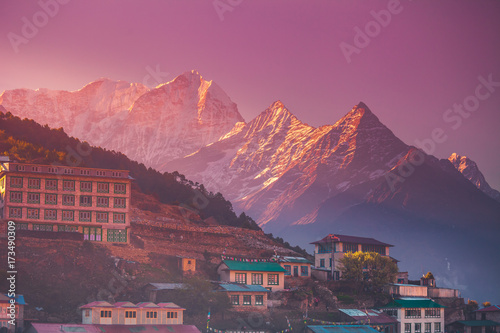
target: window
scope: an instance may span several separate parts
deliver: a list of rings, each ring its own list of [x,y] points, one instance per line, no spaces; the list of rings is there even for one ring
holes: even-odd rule
[[[53,230],[53,226],[48,224],[33,224],[33,230],[38,231],[48,231],[52,232]]]
[[[57,194],[47,194],[49,193],[45,194],[45,204],[56,205],[57,203]]]
[[[75,181],[71,180],[63,180],[63,191],[75,191]]]
[[[441,322],[435,322],[434,325],[434,332],[441,332]]]
[[[22,202],[23,194],[22,192],[17,192],[11,191],[10,194],[10,202],[16,202],[20,203]]]
[[[252,285],[262,285],[263,283],[263,274],[261,273],[252,273]]]
[[[108,310],[101,310],[100,317],[103,318],[111,318],[112,314],[112,312]]]
[[[57,210],[53,209],[45,209],[44,212],[44,219],[47,220],[57,220]]]
[[[320,259],[320,265],[318,266],[322,267],[325,267],[325,259]]]
[[[251,305],[251,295],[243,295],[243,305]]]
[[[91,212],[89,211],[80,211],[79,214],[79,221],[84,222],[91,222]]]
[[[419,309],[405,309],[405,318],[421,318],[421,310]]]
[[[12,218],[22,218],[22,208],[18,207],[9,207],[9,217]]]
[[[28,223],[16,223],[16,230],[28,230]]]
[[[14,188],[22,188],[23,186],[23,178],[21,177],[11,177],[10,180],[10,186]]]
[[[256,295],[255,298],[255,305],[263,305],[263,299],[264,299],[263,295]]]
[[[75,206],[75,196],[73,195],[63,195],[62,198],[62,204],[68,206]]]
[[[155,311],[147,311],[146,314],[146,318],[152,318],[150,319],[157,318],[157,312]]]
[[[112,174],[113,177],[121,177],[121,172],[113,171]]]
[[[105,183],[99,182],[97,184],[97,192],[102,193],[109,193],[109,183]]]
[[[101,241],[102,239],[102,230],[101,228],[89,227],[83,227],[84,240],[97,241]],[[109,237],[109,229],[108,231],[108,239]]]
[[[357,252],[358,250],[358,244],[348,243],[343,243],[343,252]]]
[[[125,208],[126,206],[126,199],[124,198],[114,198],[114,208]]]
[[[78,232],[78,227],[74,225],[58,225],[58,232]]]
[[[23,165],[17,165],[17,171],[25,171],[25,166]]]
[[[55,179],[46,179],[45,182],[45,189],[48,190],[56,190],[58,189],[57,180]]]
[[[64,169],[64,174],[72,174],[70,175],[74,174],[74,170],[72,169]]]
[[[125,214],[123,213],[113,213],[113,223],[125,223]]]
[[[136,318],[137,313],[135,312],[137,311],[125,311],[125,318]]]
[[[96,171],[97,176],[105,176],[106,174],[106,172],[104,171],[98,171],[100,170]]]
[[[97,207],[109,207],[109,198],[107,197],[97,197]]]
[[[230,298],[231,304],[234,305],[239,305],[239,295],[231,295]]]
[[[425,309],[425,318],[440,318],[440,309],[438,308],[432,308],[428,309]]]
[[[268,285],[279,285],[279,275],[277,274],[268,274]]]
[[[92,182],[86,181],[81,181],[80,184],[80,191],[85,192],[92,192]]]
[[[37,166],[32,166],[32,171],[35,172],[41,172],[41,167]]]
[[[308,266],[301,266],[300,268],[301,272],[301,276],[308,276]]]
[[[376,245],[368,245],[364,244],[363,246],[362,244],[362,251],[365,252],[375,252],[384,255],[386,254],[385,248],[384,246]]]
[[[167,312],[167,318],[170,319],[174,319],[178,317],[177,314],[177,312]]]
[[[85,317],[89,317],[90,315],[90,309],[85,309],[84,313]]]
[[[27,218],[30,219],[39,219],[39,209],[37,208],[28,208],[27,211]]]
[[[28,193],[27,199],[27,203],[35,204],[39,204],[40,202],[40,193]]]
[[[405,325],[404,332],[407,333],[411,333],[411,323],[405,323]]]
[[[388,315],[393,317],[397,317],[397,310],[395,309],[388,309],[383,311]]]
[[[106,212],[97,212],[96,215],[96,222],[103,223],[108,223],[108,213]]]
[[[425,329],[425,333],[430,333],[431,331],[431,323],[425,323],[424,328]]]
[[[108,229],[107,234],[107,241],[110,242],[117,242],[126,243],[127,241],[127,233],[126,229],[118,229],[112,230],[114,229]]]
[[[40,189],[40,185],[41,181],[39,178],[28,178],[28,188],[33,189]]]
[[[48,170],[49,173],[57,173],[58,171],[56,167],[49,167]]]
[[[126,192],[126,184],[120,183],[115,183],[114,186],[114,193],[117,194],[125,194]]]
[[[238,283],[242,284],[246,284],[246,273],[235,273],[235,282]]]
[[[421,333],[421,323],[415,323],[415,333]]]
[[[284,265],[285,271],[285,275],[291,275],[291,265]]]
[[[90,170],[86,170],[82,169],[81,171],[80,169],[80,174],[83,175],[90,175]]]
[[[62,213],[62,220],[65,221],[74,221],[74,211],[67,210],[63,210]]]
[[[80,196],[80,206],[89,207],[93,206],[92,205],[92,197],[90,196],[82,196],[84,195]]]

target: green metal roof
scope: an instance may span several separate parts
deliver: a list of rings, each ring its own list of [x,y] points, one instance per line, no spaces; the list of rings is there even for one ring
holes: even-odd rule
[[[480,326],[500,326],[500,323],[494,321],[488,320],[474,320],[470,321],[457,321],[457,323],[464,324],[462,325],[475,327]]]
[[[445,308],[445,306],[439,304],[430,299],[422,298],[405,298],[401,299],[396,299],[381,308]]]
[[[314,333],[378,333],[378,331],[374,329],[367,325],[310,325],[306,326]]]
[[[254,271],[277,272],[285,272],[285,270],[282,266],[277,263],[271,262],[247,262],[239,261],[223,260],[223,263],[227,265],[230,270],[243,271]]]

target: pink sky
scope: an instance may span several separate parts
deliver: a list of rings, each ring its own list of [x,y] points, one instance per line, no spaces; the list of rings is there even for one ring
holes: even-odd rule
[[[219,15],[212,0],[187,1],[67,0],[56,9],[52,6],[53,16],[43,15],[40,3],[52,3],[57,0],[35,1],[1,1],[0,9],[0,91],[21,87],[75,90],[100,77],[143,83],[149,68],[158,68],[165,73],[162,81],[168,81],[187,70],[196,69],[207,79],[216,81],[237,104],[242,115],[248,122],[278,98],[302,121],[315,126],[334,123],[360,101],[364,101],[393,132],[407,144],[415,144],[415,140],[429,139],[434,128],[442,128],[447,140],[436,145],[433,155],[445,159],[453,152],[468,156],[477,162],[490,185],[500,190],[500,87],[480,88],[482,99],[469,117],[446,122],[442,115],[456,103],[473,102],[480,76],[500,83],[500,2],[496,0],[465,1],[461,0],[400,0],[362,1],[332,0],[324,1],[216,0],[220,3],[229,3],[230,9]],[[356,26],[361,29],[370,28],[371,37],[352,54],[348,62],[340,47],[342,42],[355,47]],[[37,32],[26,35],[23,43],[15,45],[8,39],[14,35],[23,36],[24,20],[40,24]],[[374,21],[373,12],[392,10],[390,21],[382,26]]]

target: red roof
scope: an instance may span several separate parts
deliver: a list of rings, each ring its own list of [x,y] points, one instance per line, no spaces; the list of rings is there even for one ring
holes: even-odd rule
[[[202,333],[193,325],[108,325],[86,324],[58,324],[36,323],[32,323],[32,325],[35,329],[37,333],[59,333],[63,332],[78,333],[131,333],[138,332],[140,327],[140,333]]]
[[[500,310],[500,305],[491,305],[491,306],[480,309],[475,312],[499,312]]]
[[[329,234],[329,235],[318,241],[310,243],[311,244],[329,243],[334,242],[353,243],[357,244],[376,245],[393,247],[393,245],[381,242],[375,239],[362,237],[343,235],[333,234]]]
[[[112,305],[109,303],[105,301],[95,301],[90,303],[89,303],[80,307],[81,308],[85,308],[102,307],[114,307],[114,305]]]

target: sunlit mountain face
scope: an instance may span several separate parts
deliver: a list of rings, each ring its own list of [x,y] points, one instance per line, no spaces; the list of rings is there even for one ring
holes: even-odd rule
[[[0,96],[0,104],[17,116],[30,118],[54,128],[63,127],[68,134],[87,141],[92,145],[122,152],[131,158],[142,162],[149,166],[159,169],[171,159],[184,156],[195,151],[225,134],[238,122],[243,121],[236,106],[217,84],[204,80],[197,71],[189,71],[169,82],[150,89],[140,83],[131,83],[101,79],[88,84],[80,90],[70,92],[41,89],[36,90],[20,89],[5,91]]]

